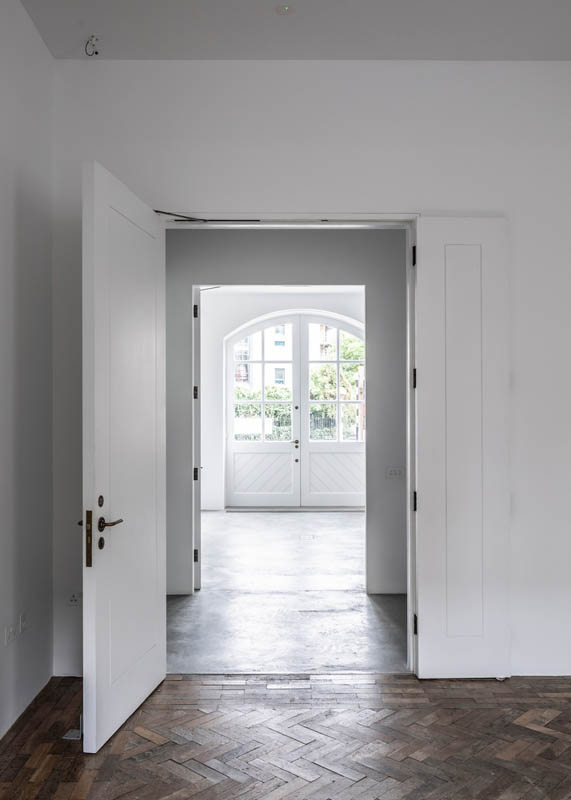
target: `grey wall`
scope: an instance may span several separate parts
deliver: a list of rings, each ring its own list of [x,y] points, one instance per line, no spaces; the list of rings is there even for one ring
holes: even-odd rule
[[[52,440],[51,317],[51,218],[53,61],[18,0],[4,0],[0,7],[0,98],[1,120],[0,151],[0,514],[0,737],[52,675]],[[18,624],[20,615],[26,613],[28,627],[5,647],[5,627]]]
[[[189,409],[192,403],[189,346],[191,339],[191,285],[220,284],[357,284],[366,286],[365,308],[367,357],[367,399],[368,419],[367,442],[367,587],[369,592],[406,592],[406,489],[404,481],[385,480],[386,467],[405,464],[406,428],[406,312],[405,233],[397,230],[325,231],[180,231],[167,231],[167,562],[169,546],[173,554],[186,549],[190,566],[190,548],[184,548],[190,524],[191,449],[192,441]]]

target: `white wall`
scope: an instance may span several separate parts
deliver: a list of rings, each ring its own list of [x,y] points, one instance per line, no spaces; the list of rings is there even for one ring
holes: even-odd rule
[[[292,292],[235,293],[229,286],[216,290],[203,291],[201,295],[201,361],[204,366],[201,377],[202,391],[202,483],[201,488],[202,508],[206,510],[219,510],[224,508],[224,353],[224,338],[239,327],[265,314],[299,308],[319,310],[341,314],[364,323],[364,294],[362,289],[347,287],[341,292],[318,291],[310,293]],[[403,453],[405,448],[405,432],[403,428]]]
[[[26,13],[17,0],[3,0],[0,9],[0,389],[0,477],[1,541],[0,564],[0,737],[52,675],[52,624],[51,381],[51,208],[53,61]],[[5,647],[5,627],[19,622],[19,614],[26,612],[29,628]]]
[[[512,503],[511,616],[513,672],[526,674],[571,673],[571,640],[569,628],[571,541],[565,501],[570,489],[571,416],[567,413],[571,376],[563,366],[568,363],[571,230],[568,219],[571,196],[571,63],[369,62],[112,62],[93,60],[57,63],[57,231],[54,310],[62,319],[54,329],[55,399],[55,535],[57,590],[56,609],[63,604],[67,588],[80,580],[80,544],[75,525],[81,505],[80,464],[80,160],[97,158],[151,204],[193,212],[285,211],[502,212],[510,219],[512,240],[511,319],[513,386],[511,413]],[[56,624],[57,671],[79,672],[79,631],[62,612]]]

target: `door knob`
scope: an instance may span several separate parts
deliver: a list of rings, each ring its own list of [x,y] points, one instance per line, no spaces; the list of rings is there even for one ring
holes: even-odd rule
[[[123,522],[123,519],[119,519],[112,522],[107,522],[104,517],[100,517],[98,521],[98,530],[102,533],[106,527],[113,527]]]
[[[295,439],[297,440],[293,440],[293,442],[296,446],[297,445],[299,444],[299,440]]]

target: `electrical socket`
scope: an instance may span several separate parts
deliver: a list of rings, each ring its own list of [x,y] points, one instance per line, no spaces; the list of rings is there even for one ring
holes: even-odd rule
[[[74,592],[69,596],[68,601],[69,606],[82,606],[82,592]]]
[[[6,646],[11,643],[17,638],[18,632],[18,627],[15,625],[9,625],[5,627],[5,644]]]
[[[386,470],[386,479],[400,479],[404,477],[405,472],[404,468],[396,467],[391,467]]]

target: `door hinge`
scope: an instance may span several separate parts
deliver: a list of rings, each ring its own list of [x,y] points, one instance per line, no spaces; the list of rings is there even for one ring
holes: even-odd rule
[[[198,549],[194,549],[194,563],[198,563],[199,559],[199,553]]]
[[[416,266],[417,260],[417,246],[413,244],[412,249],[412,267]]]
[[[193,397],[195,400],[198,399],[199,395],[199,391],[198,386],[194,386],[193,389]]]
[[[417,614],[413,614],[413,633],[414,635],[418,635],[418,618]]]
[[[194,318],[198,318],[199,314],[198,305],[196,304],[194,304],[193,309],[193,316]]]
[[[413,389],[416,389],[417,387],[417,369],[413,367],[412,376]]]
[[[413,493],[413,511],[416,512],[417,510],[417,493],[415,490]]]
[[[196,482],[199,478],[199,469],[198,467],[194,467],[193,472],[193,477]]]

